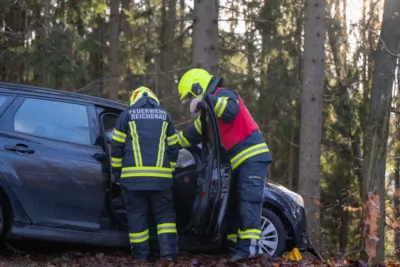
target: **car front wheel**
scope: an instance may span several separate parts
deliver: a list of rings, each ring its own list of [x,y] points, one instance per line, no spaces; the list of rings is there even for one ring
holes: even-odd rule
[[[270,257],[281,257],[285,251],[286,247],[286,232],[283,224],[279,217],[275,213],[268,209],[263,208],[261,219],[261,234],[259,242],[259,245],[263,253],[264,253]]]

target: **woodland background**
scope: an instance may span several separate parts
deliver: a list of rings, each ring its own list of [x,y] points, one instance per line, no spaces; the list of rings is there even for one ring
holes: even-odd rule
[[[400,208],[399,204],[400,174],[400,74],[400,0],[125,0],[0,0],[0,81],[36,85],[127,101],[131,90],[144,84],[154,90],[172,116],[177,128],[182,128],[194,119],[188,113],[189,106],[180,104],[177,93],[177,83],[181,74],[193,67],[201,67],[224,78],[225,85],[239,92],[259,125],[275,160],[269,170],[269,178],[303,195],[308,212],[309,229],[313,242],[325,256],[355,257],[359,255],[391,260],[400,258]],[[376,202],[378,210],[367,209]]]

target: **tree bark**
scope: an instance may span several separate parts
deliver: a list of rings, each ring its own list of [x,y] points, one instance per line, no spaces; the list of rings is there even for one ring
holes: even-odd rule
[[[23,7],[16,3],[11,5],[5,14],[4,17],[5,30],[2,37],[0,41],[5,40],[3,44],[4,44],[5,51],[1,53],[0,57],[4,55],[3,60],[4,58],[3,64],[2,62],[3,67],[2,71],[3,81],[18,83],[22,83],[24,79],[23,80],[24,68],[24,58],[22,57],[24,49],[26,17],[26,11]]]
[[[119,98],[118,94],[119,84],[119,73],[118,69],[119,55],[119,40],[120,18],[119,8],[120,4],[120,0],[110,0],[110,8],[109,31],[109,48],[108,61],[109,73],[106,84],[107,84],[108,98],[112,100],[118,100]]]
[[[299,183],[298,192],[304,196],[305,206],[307,213],[307,224],[308,232],[313,243],[319,248],[320,243],[320,210],[319,206],[314,204],[314,200],[320,202],[321,182],[321,168],[320,164],[322,129],[322,116],[324,85],[325,33],[325,14],[326,0],[305,0],[305,30],[304,51],[303,86],[301,96],[301,119],[300,142],[299,179]]]
[[[375,261],[379,262],[384,260],[385,211],[385,178],[386,158],[389,127],[389,121],[392,98],[392,91],[397,58],[393,57],[390,53],[399,53],[400,47],[400,18],[398,14],[400,13],[400,1],[396,0],[385,0],[383,13],[381,33],[380,34],[380,44],[375,53],[375,57],[369,119],[365,139],[364,171],[363,192],[363,200],[368,204],[371,200],[368,201],[368,193],[375,192],[374,197],[380,200],[379,205],[380,214],[369,208],[365,209],[364,230],[364,238],[363,247],[370,261]],[[383,46],[382,40],[384,41],[386,48]]]
[[[294,149],[295,149],[294,145],[295,139],[294,141],[295,135],[295,125],[292,124],[290,128],[290,144],[289,153],[289,168],[288,187],[291,190],[295,189],[293,187],[294,166]]]
[[[47,38],[49,34],[50,28],[50,14],[51,0],[45,0],[44,3],[44,34],[45,38]]]
[[[398,147],[400,143],[400,114],[395,114],[396,118],[395,119],[395,135],[394,139],[395,147],[395,173],[394,177],[395,183],[395,193],[393,197],[394,199],[394,214],[396,223],[400,225],[400,165],[400,147]],[[395,258],[398,262],[400,259],[400,228],[395,229],[395,240],[394,244],[395,250]],[[400,110],[400,68],[397,66],[397,81],[396,102],[395,100],[397,110]],[[397,65],[400,66],[400,57],[397,61]]]
[[[395,153],[396,157],[395,164],[395,173],[394,177],[395,181],[395,185],[394,204],[394,209],[395,221],[400,224],[400,201],[399,197],[400,187],[400,157],[399,153]],[[397,261],[400,260],[400,230],[398,227],[395,231],[395,240],[394,245],[395,249],[395,258]],[[397,134],[398,136],[399,130],[400,132],[399,126],[400,120],[398,119],[397,118],[396,123]],[[399,136],[396,137],[398,143],[400,141],[398,137]]]
[[[214,75],[216,75],[218,70],[218,17],[219,0],[195,0],[194,5],[194,15],[193,38],[193,56],[192,60],[193,64],[208,71]]]
[[[179,0],[179,18],[181,21],[179,25],[179,37],[180,35],[178,47],[184,48],[185,44],[185,27],[186,19],[185,21],[186,16],[185,9],[186,5],[185,4],[185,0]],[[189,121],[192,115],[190,112],[189,108],[185,105],[178,104],[179,110],[179,116],[180,122],[184,122]],[[179,68],[181,68],[188,65],[188,60],[185,54],[183,53],[179,53]],[[180,127],[184,128],[189,124],[187,123],[183,125]],[[174,84],[175,89],[176,90],[177,86],[178,85]],[[179,75],[183,73],[181,72],[180,71]],[[175,91],[174,94],[178,93]]]
[[[162,22],[161,35],[160,58],[160,72],[161,70],[160,79],[159,96],[161,99],[176,93],[176,89],[174,85],[174,80],[173,73],[169,73],[170,70],[173,69],[175,61],[175,45],[176,47],[175,38],[175,24],[177,13],[176,7],[178,2],[175,0],[162,0]],[[169,99],[163,103],[165,107],[169,112],[173,119],[175,120],[179,118],[179,106],[177,101],[177,97],[172,99]]]
[[[341,218],[339,238],[339,251],[340,253],[344,253],[346,251],[348,240],[348,236],[349,218],[349,211],[345,210],[341,210]]]

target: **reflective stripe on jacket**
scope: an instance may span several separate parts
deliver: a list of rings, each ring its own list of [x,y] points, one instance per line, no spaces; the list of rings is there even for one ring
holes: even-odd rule
[[[115,127],[111,145],[111,158],[113,173],[117,173],[121,178],[120,183],[125,184],[130,184],[131,190],[163,190],[170,189],[172,185],[172,173],[176,165],[179,148],[177,137],[175,133],[175,129],[168,113],[155,101],[148,97],[144,97],[119,115]]]
[[[240,142],[244,140],[251,134],[255,131],[259,130],[258,126],[253,119],[240,96],[236,92],[232,90],[237,96],[236,103],[232,104],[238,106],[238,111],[234,119],[227,123],[220,118],[224,111],[229,101],[229,97],[218,97],[217,101],[214,108],[217,118],[223,145],[228,150]],[[220,90],[224,90],[223,88],[218,88],[214,91],[213,96],[217,96],[217,94]],[[224,89],[229,90],[231,89]]]
[[[213,105],[215,113],[218,118],[222,141],[226,147],[231,160],[233,170],[240,166],[244,161],[248,160],[261,161],[271,163],[272,158],[267,145],[260,132],[257,125],[253,120],[247,110],[247,109],[237,93],[232,90],[225,88],[208,88],[207,92]],[[177,137],[180,147],[188,147],[196,145],[201,142],[201,122],[199,117],[193,123],[184,130],[178,133]],[[247,122],[243,124],[242,119],[251,120],[251,123]],[[235,122],[236,118],[241,118],[237,121],[241,123]],[[237,139],[238,131],[241,133]],[[241,127],[245,127],[245,129],[237,129]],[[242,112],[247,114],[241,114]]]

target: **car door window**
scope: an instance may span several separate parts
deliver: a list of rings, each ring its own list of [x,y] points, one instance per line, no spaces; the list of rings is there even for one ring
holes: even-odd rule
[[[7,98],[6,96],[0,96],[0,107],[4,104]]]
[[[42,99],[26,98],[14,116],[14,130],[18,132],[26,133],[49,138],[65,141],[88,145],[91,145],[90,135],[90,131],[88,115],[86,106],[77,104]]]
[[[102,117],[103,133],[105,137],[106,143],[108,149],[109,157],[111,157],[111,142],[113,134],[113,130],[115,126],[117,118],[118,118],[118,114],[111,113],[107,113],[102,116]]]

